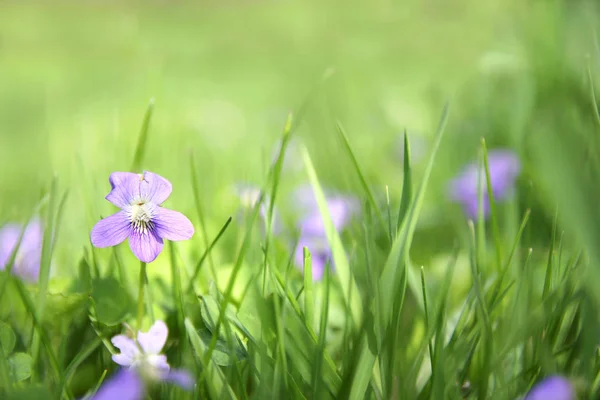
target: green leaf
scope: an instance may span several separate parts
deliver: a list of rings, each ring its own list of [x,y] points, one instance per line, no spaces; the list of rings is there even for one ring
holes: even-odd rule
[[[5,323],[0,321],[0,344],[2,347],[3,354],[7,355],[13,352],[16,341],[16,337],[12,329],[9,325]]]
[[[115,325],[119,324],[125,320],[129,314],[135,313],[135,304],[128,293],[115,278],[98,278],[93,281],[92,299],[95,303],[97,317],[99,321],[107,325]]]
[[[233,364],[234,358],[230,352],[235,351],[235,357],[238,361],[246,358],[247,356],[246,352],[241,346],[237,346],[232,350],[226,340],[222,339],[218,339],[214,350],[212,354],[212,359],[214,363],[220,366],[229,366]],[[212,338],[211,332],[207,329],[201,329],[198,334],[207,347],[209,345]]]
[[[9,364],[13,381],[15,382],[19,382],[29,378],[32,372],[32,366],[33,358],[28,354],[19,352],[12,355],[9,359]]]

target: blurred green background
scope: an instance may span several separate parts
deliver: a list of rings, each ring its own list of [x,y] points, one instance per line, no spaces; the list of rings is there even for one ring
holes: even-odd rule
[[[129,170],[146,106],[152,97],[155,104],[144,168],[162,174],[175,185],[168,206],[188,214],[196,223],[189,164],[190,153],[194,153],[211,236],[228,217],[237,211],[231,185],[240,181],[261,184],[288,112],[297,110],[325,74],[332,75],[308,97],[308,107],[296,134],[311,152],[324,185],[361,195],[359,183],[334,128],[337,119],[344,125],[369,183],[383,200],[385,184],[397,202],[402,183],[401,134],[406,129],[410,133],[417,175],[445,101],[452,103],[450,123],[434,171],[416,245],[427,248],[431,255],[451,247],[455,239],[445,228],[463,219],[459,209],[445,200],[446,182],[467,162],[476,158],[481,136],[486,138],[489,147],[512,147],[521,155],[525,166],[518,198],[507,206],[507,236],[513,235],[524,208],[534,206],[534,221],[546,233],[554,199],[550,190],[542,193],[535,177],[541,173],[529,153],[539,150],[534,133],[543,124],[545,134],[567,135],[568,128],[587,132],[594,124],[585,63],[591,59],[595,75],[598,54],[594,54],[594,4],[581,1],[370,1],[231,1],[130,1],[1,1],[0,9],[0,221],[27,219],[56,173],[61,187],[70,191],[53,272],[66,275],[89,243],[88,234],[96,220],[116,210],[103,198],[109,192],[108,175],[115,170]],[[303,180],[303,174],[290,174],[283,182],[291,187]],[[569,111],[563,120],[549,122],[568,107]],[[198,237],[186,247],[202,246]]]

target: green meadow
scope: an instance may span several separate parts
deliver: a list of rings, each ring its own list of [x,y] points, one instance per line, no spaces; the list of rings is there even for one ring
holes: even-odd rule
[[[518,399],[552,375],[565,377],[573,392],[571,397],[530,397],[554,400],[600,397],[600,184],[600,53],[597,6],[592,1],[324,1],[261,0],[203,1],[62,1],[0,1],[0,343],[0,399],[101,399],[121,367],[112,358],[123,351],[112,339],[121,333],[135,339],[142,358],[135,369],[143,394],[126,394],[133,384],[117,386],[122,399]],[[136,225],[166,231],[177,228],[156,219],[163,208],[179,211],[192,222],[194,233],[186,241],[157,233],[165,249],[147,261],[126,244],[96,246],[92,232],[98,222],[120,210]],[[167,200],[128,198],[122,207],[107,199],[112,172],[156,173],[173,184]],[[147,330],[164,320],[169,334],[160,350],[173,370],[187,371],[193,383],[184,389],[156,376],[137,332]],[[509,150],[519,164],[506,180],[493,158],[497,150]],[[451,193],[469,164],[476,172],[457,200]],[[331,200],[335,197],[355,202],[342,224]],[[41,220],[40,237],[30,241],[25,229],[35,219]],[[308,237],[305,225],[316,215],[322,233]],[[311,188],[310,216],[297,189]],[[26,279],[20,272],[27,265],[35,269],[35,279]]]

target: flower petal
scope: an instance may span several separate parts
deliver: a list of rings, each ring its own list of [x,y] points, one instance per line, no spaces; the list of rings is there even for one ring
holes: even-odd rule
[[[190,239],[194,233],[194,227],[188,218],[179,212],[160,207],[155,210],[156,212],[153,221],[155,225],[155,231],[158,236],[165,239],[175,241]]]
[[[4,270],[6,267],[12,253],[14,249],[17,244],[22,228],[19,224],[5,224],[0,231],[0,270]]]
[[[146,356],[146,360],[147,364],[151,366],[152,368],[154,378],[163,379],[170,370],[170,366],[165,355],[159,354],[153,354]]]
[[[186,370],[170,370],[163,379],[166,382],[171,382],[184,389],[189,390],[193,389],[195,382],[194,376]]]
[[[120,371],[103,384],[96,394],[92,396],[91,400],[112,400],[116,399],[123,400],[138,400],[142,399],[144,392],[144,385],[142,379],[134,370],[126,369],[121,369]]]
[[[552,376],[545,379],[534,387],[526,396],[524,400],[545,400],[549,399],[556,400],[576,400],[575,392],[569,380],[560,376]]]
[[[159,354],[164,346],[166,342],[168,335],[168,328],[166,324],[161,320],[157,320],[150,328],[148,332],[143,332],[139,331],[137,336],[137,340],[143,350],[147,354]]]
[[[139,349],[134,340],[125,335],[118,335],[111,338],[111,343],[122,352],[119,354],[113,355],[113,361],[121,365],[125,366],[129,366],[133,363],[134,359],[138,357],[141,353]]]
[[[502,199],[510,194],[510,190],[513,186],[515,180],[519,174],[521,166],[517,155],[513,152],[509,150],[493,150],[488,155],[488,164],[490,172],[490,179],[494,198],[498,199]]]
[[[328,210],[335,229],[339,231],[348,223],[353,213],[358,209],[352,198],[335,197],[327,200]],[[325,225],[322,216],[317,208],[307,217],[301,222],[301,230],[303,234],[324,236],[326,233]]]
[[[143,198],[158,205],[162,204],[170,195],[172,191],[172,184],[168,180],[157,174],[146,171],[145,170],[143,174],[143,179],[140,185],[140,192]]]
[[[134,254],[140,261],[148,263],[154,261],[163,249],[163,240],[156,235],[154,231],[146,231],[145,233],[141,233],[138,231],[132,231],[129,237],[129,244],[131,249]]]
[[[131,203],[133,199],[140,196],[140,186],[141,180],[140,175],[129,172],[113,172],[109,178],[112,190],[106,197],[106,199],[116,206],[123,208]]]
[[[101,248],[114,246],[124,241],[131,234],[129,219],[125,211],[121,211],[99,221],[93,228],[91,232],[91,241],[93,246]]]
[[[40,266],[43,231],[41,221],[37,218],[33,218],[25,229],[15,260],[12,270],[12,273],[26,281],[33,282],[38,281]],[[5,269],[10,258],[18,242],[19,237],[21,234],[22,226],[17,224],[8,224],[0,230],[0,270]]]

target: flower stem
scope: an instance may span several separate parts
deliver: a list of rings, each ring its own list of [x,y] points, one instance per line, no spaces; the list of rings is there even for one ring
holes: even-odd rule
[[[138,299],[137,322],[137,328],[139,332],[142,328],[142,322],[144,315],[144,309],[145,305],[144,300],[145,289],[146,277],[146,263],[142,261],[140,265],[139,286]]]

